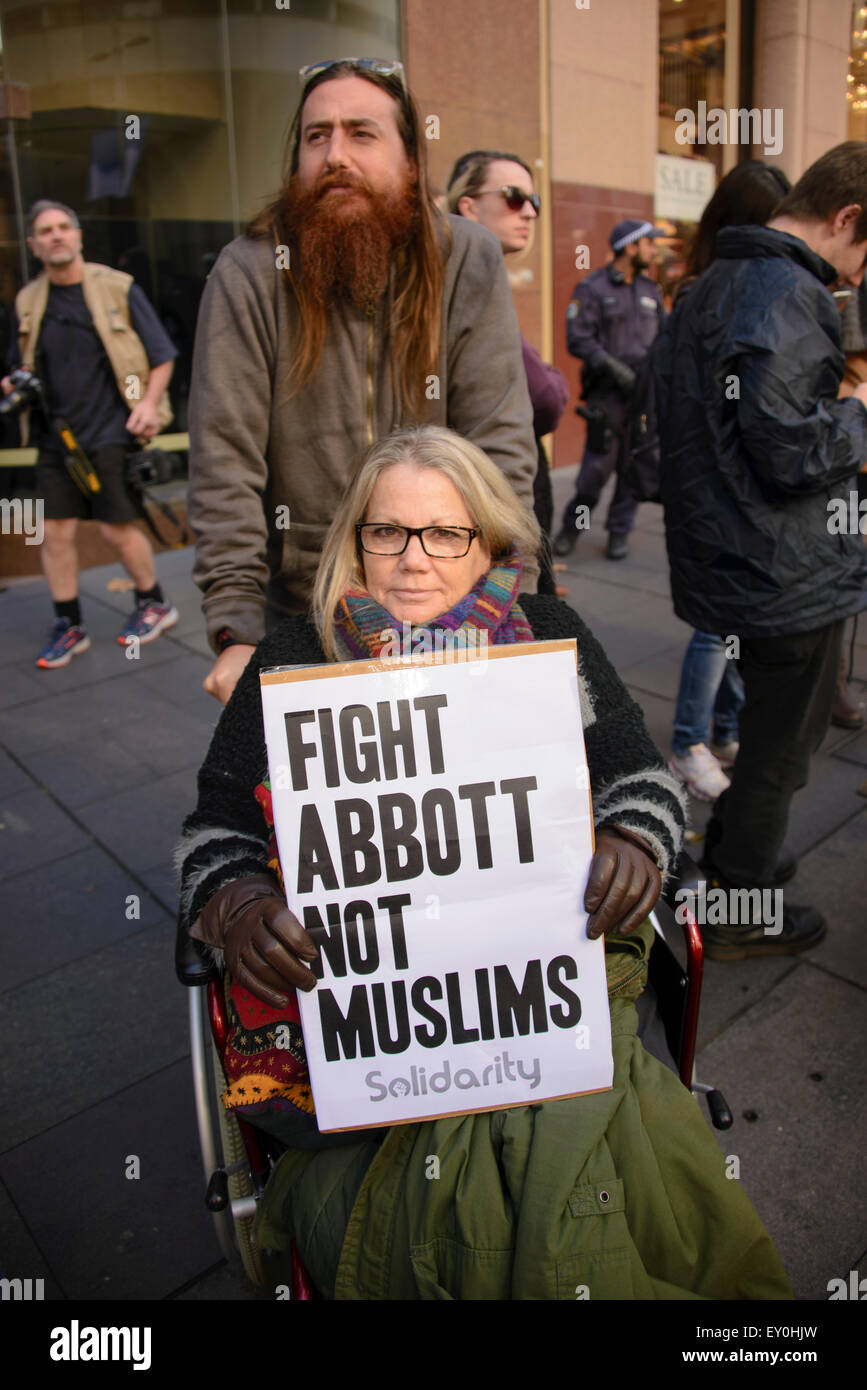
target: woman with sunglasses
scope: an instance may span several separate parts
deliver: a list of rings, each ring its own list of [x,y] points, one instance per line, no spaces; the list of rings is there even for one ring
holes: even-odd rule
[[[449,179],[447,197],[448,211],[480,223],[498,238],[505,257],[525,249],[531,238],[533,225],[540,213],[540,198],[535,192],[531,169],[518,155],[476,150],[462,155],[456,162]],[[566,597],[568,589],[555,586],[550,548],[550,531],[553,519],[553,498],[548,461],[541,439],[556,429],[568,400],[568,385],[560,370],[545,362],[522,335],[523,358],[534,415],[533,427],[537,444],[538,466],[534,483],[534,510],[543,533],[538,592]]]
[[[426,427],[402,431],[374,444],[354,478],[328,532],[317,574],[311,615],[288,617],[260,643],[223,714],[199,778],[199,806],[186,822],[177,858],[182,872],[181,927],[225,957],[232,1035],[226,1052],[227,1106],[288,1146],[272,1172],[262,1201],[257,1240],[262,1248],[284,1250],[293,1239],[316,1287],[326,1299],[575,1299],[575,1284],[587,1284],[591,1298],[788,1297],[788,1285],[768,1236],[738,1184],[726,1181],[722,1156],[688,1091],[637,1039],[639,1001],[654,933],[648,917],[683,833],[683,796],[648,736],[639,710],[578,615],[554,597],[521,593],[521,559],[539,546],[538,528],[491,459],[446,428]],[[272,822],[259,678],[262,668],[378,657],[404,623],[448,634],[456,647],[575,637],[579,656],[578,682],[597,838],[586,884],[575,882],[575,909],[589,912],[588,935],[604,935],[615,1061],[614,1089],[599,1094],[370,1130],[319,1134],[309,1085],[295,990],[314,988],[315,943],[286,905]],[[425,1178],[428,1156],[438,1155],[437,1182]],[[279,1026],[289,1045],[274,1042]]]

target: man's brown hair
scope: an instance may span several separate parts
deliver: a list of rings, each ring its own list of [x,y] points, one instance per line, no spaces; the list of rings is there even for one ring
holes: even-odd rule
[[[418,115],[412,99],[398,76],[380,74],[347,61],[339,63],[315,75],[306,86],[286,136],[281,191],[249,224],[245,233],[252,238],[267,238],[290,247],[290,267],[294,240],[288,229],[286,215],[289,184],[298,171],[303,106],[311,92],[323,82],[346,76],[358,76],[385,90],[397,104],[397,124],[406,154],[416,174],[417,212],[407,241],[395,251],[396,287],[391,323],[392,342],[391,354],[395,388],[404,406],[419,418],[424,414],[425,378],[437,372],[439,359],[445,250],[449,237],[447,224],[434,203],[428,184],[425,147]],[[301,319],[301,343],[290,368],[289,381],[292,395],[310,380],[320,359],[326,331],[328,306],[311,294],[308,286],[287,267],[283,272],[298,305]]]
[[[829,221],[842,208],[851,204],[859,204],[862,210],[855,223],[854,242],[867,241],[867,141],[854,140],[845,142],[829,150],[809,167],[774,210],[773,219],[784,216],[807,220]]]

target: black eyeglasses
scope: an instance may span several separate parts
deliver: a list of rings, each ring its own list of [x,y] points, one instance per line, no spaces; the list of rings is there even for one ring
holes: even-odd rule
[[[383,523],[362,523],[356,525],[355,530],[362,548],[366,553],[393,556],[403,554],[413,536],[418,536],[424,552],[431,558],[461,558],[467,554],[474,538],[482,533],[479,528],[436,526],[413,528]]]
[[[498,193],[503,196],[510,210],[516,212],[521,210],[526,202],[530,203],[537,216],[540,212],[541,201],[539,195],[534,193],[528,194],[517,186],[507,185],[495,189],[483,190],[474,195],[469,195],[475,198],[482,196],[486,193]]]

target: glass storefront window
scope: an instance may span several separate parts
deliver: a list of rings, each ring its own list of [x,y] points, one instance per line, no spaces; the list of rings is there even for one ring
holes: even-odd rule
[[[692,228],[696,224],[727,163],[726,145],[708,142],[708,113],[726,107],[726,0],[659,0],[659,101],[655,211],[656,221],[670,233],[669,239],[660,245],[660,280],[666,292],[684,271],[684,247]]]
[[[128,270],[150,297],[180,352],[171,387],[177,429],[186,429],[186,403],[197,309],[206,276],[220,250],[279,187],[285,132],[301,92],[296,72],[304,64],[347,54],[399,58],[398,0],[293,0],[287,9],[251,0],[140,0],[124,5],[71,0],[0,0],[2,82],[22,85],[29,101],[30,117],[0,120],[0,302],[7,316],[22,279],[23,216],[37,198],[54,197],[75,209],[82,223],[85,258]],[[30,259],[30,276],[41,267]]]
[[[850,30],[850,53],[847,77],[846,98],[848,110],[848,122],[847,139],[867,139],[867,5],[855,0],[852,9],[852,18]]]

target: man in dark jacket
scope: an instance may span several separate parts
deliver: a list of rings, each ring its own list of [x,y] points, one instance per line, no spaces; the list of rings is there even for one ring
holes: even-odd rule
[[[553,547],[555,555],[569,555],[614,468],[617,472],[617,487],[609,508],[606,524],[609,533],[608,558],[621,559],[628,555],[628,539],[638,507],[627,486],[623,467],[628,449],[627,416],[637,370],[652,345],[664,315],[660,287],[644,273],[656,261],[653,240],[664,233],[646,221],[627,219],[614,226],[609,239],[614,256],[613,262],[592,272],[576,287],[567,312],[567,344],[569,352],[583,361],[582,387],[588,413],[596,418],[589,421],[587,443],[573,496],[563,514],[562,527]]]
[[[827,730],[839,663],[843,621],[867,604],[865,549],[859,534],[839,534],[840,503],[856,488],[855,475],[867,453],[867,385],[859,386],[849,400],[836,400],[844,369],[839,317],[829,286],[836,280],[859,285],[867,256],[867,142],[839,145],[811,166],[780,204],[769,226],[728,228],[717,234],[717,259],[678,304],[657,347],[656,374],[662,454],[662,488],[675,612],[693,627],[727,637],[744,679],[746,701],[740,717],[740,747],[729,788],[717,802],[707,833],[703,866],[731,904],[738,889],[774,889],[794,873],[794,862],[779,862],[792,795],[807,782],[810,758]],[[774,894],[750,895],[750,913],[702,929],[709,955],[717,960],[802,951],[820,941],[827,927],[815,908],[788,905],[771,919],[756,904]]]

